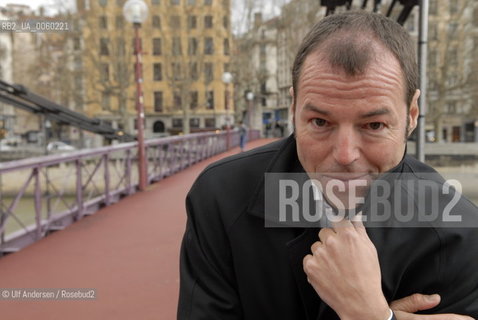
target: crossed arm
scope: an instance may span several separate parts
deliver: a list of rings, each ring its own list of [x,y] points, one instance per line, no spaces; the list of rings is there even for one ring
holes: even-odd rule
[[[343,220],[334,224],[332,228],[323,228],[319,233],[319,240],[312,245],[311,250],[312,254],[306,256],[302,262],[309,282],[324,302],[334,309],[342,320],[354,319],[359,320],[385,320],[389,318],[391,308],[398,320],[470,320],[470,317],[451,314],[425,315],[418,315],[413,313],[436,307],[440,302],[440,296],[436,295],[427,296],[418,294],[394,301],[389,306],[382,291],[381,282],[381,272],[376,249],[369,237],[359,215],[355,221]],[[371,305],[375,308],[365,307]]]

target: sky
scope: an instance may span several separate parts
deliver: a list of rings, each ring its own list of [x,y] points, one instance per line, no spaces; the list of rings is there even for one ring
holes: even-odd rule
[[[241,33],[246,30],[248,21],[251,22],[254,12],[263,12],[264,19],[268,19],[280,14],[280,7],[290,0],[232,0],[232,17],[233,31],[236,33]],[[73,9],[74,7],[75,0],[0,0],[0,7],[10,3],[29,5],[32,9],[36,10],[42,5],[45,9],[47,15],[52,15],[58,12],[58,8],[62,6],[65,8],[69,8]],[[251,10],[245,9],[249,7],[254,8]],[[251,15],[248,17],[247,15],[248,10]]]

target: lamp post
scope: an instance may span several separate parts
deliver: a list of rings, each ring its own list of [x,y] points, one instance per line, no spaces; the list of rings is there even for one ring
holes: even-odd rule
[[[128,0],[123,7],[123,12],[125,19],[129,22],[133,23],[135,35],[134,37],[135,63],[136,100],[136,107],[137,117],[136,122],[137,130],[138,152],[139,187],[140,191],[144,191],[147,183],[147,171],[145,159],[144,128],[144,106],[142,88],[143,77],[142,79],[141,49],[139,31],[142,23],[146,20],[148,13],[148,8],[143,0]]]
[[[248,91],[246,95],[246,99],[248,103],[247,108],[247,124],[250,129],[252,126],[252,109],[254,98],[254,94],[252,91]]]
[[[229,72],[224,72],[222,76],[222,79],[225,84],[226,88],[225,97],[226,120],[226,137],[227,141],[226,142],[226,147],[228,151],[230,147],[230,129],[229,108],[229,102],[230,98],[229,89],[229,84],[232,82],[233,78],[232,74]]]

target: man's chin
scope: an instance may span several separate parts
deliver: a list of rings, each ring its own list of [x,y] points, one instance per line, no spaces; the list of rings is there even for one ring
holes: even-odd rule
[[[371,184],[374,179],[374,175],[369,173],[332,173],[328,174],[317,174],[315,178],[320,184],[319,187],[327,201],[331,206],[337,209],[352,209],[362,204]]]

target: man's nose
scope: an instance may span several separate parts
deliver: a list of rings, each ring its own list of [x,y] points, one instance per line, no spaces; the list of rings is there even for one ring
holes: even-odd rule
[[[335,144],[334,149],[334,154],[335,161],[339,164],[343,166],[348,166],[354,163],[358,159],[360,155],[359,142],[360,137],[354,132],[353,128],[339,128],[337,132]]]

